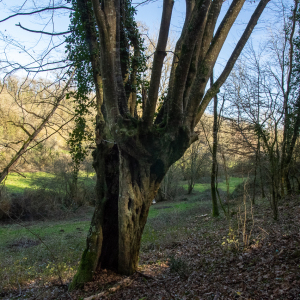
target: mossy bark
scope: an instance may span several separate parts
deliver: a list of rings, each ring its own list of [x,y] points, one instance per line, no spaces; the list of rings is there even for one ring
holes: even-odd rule
[[[142,235],[152,201],[158,191],[160,184],[170,165],[181,157],[190,144],[190,135],[188,130],[183,129],[171,134],[157,132],[150,138],[143,140],[143,136],[129,137],[125,142],[121,141],[117,144],[111,145],[100,143],[94,154],[94,165],[97,175],[97,184],[96,188],[98,197],[87,240],[86,248],[83,254],[78,271],[73,280],[70,289],[82,287],[83,283],[92,280],[95,273],[101,269],[109,269],[125,275],[130,275],[134,273],[138,266],[139,253]],[[156,137],[161,134],[161,138]],[[174,140],[179,141],[174,144]]]
[[[82,287],[85,282],[92,281],[94,274],[98,269],[107,267],[114,270],[117,266],[118,248],[118,184],[119,180],[118,163],[119,158],[118,153],[118,149],[116,145],[112,146],[105,144],[100,144],[94,154],[94,166],[97,176],[97,185],[96,183],[97,198],[95,208],[86,242],[86,248],[82,256],[78,270],[69,288],[70,290]]]
[[[160,184],[151,180],[150,172],[151,164],[143,161],[142,159],[139,161],[134,158],[129,156],[121,151],[120,154],[120,181],[119,192],[120,194],[118,211],[119,215],[119,249],[118,270],[120,274],[130,275],[134,273],[138,266],[138,260],[142,234],[146,223],[148,214],[152,201],[156,194]]]

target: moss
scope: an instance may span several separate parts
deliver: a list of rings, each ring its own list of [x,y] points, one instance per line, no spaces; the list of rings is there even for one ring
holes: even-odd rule
[[[93,277],[95,262],[97,257],[96,253],[88,251],[88,249],[87,248],[84,252],[77,272],[73,279],[72,283],[69,286],[69,291],[71,291],[77,288],[82,288],[85,282],[87,282],[92,281]]]

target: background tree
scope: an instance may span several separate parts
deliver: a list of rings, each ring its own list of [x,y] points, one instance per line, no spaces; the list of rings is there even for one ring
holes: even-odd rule
[[[255,155],[255,182],[258,162],[259,162],[259,172],[262,173],[261,151],[267,159],[268,164],[264,166],[267,172],[270,181],[271,197],[271,205],[273,212],[274,219],[278,219],[278,204],[279,198],[284,196],[286,192],[291,194],[291,186],[289,176],[293,151],[298,135],[299,128],[298,111],[298,90],[294,88],[294,83],[296,73],[294,71],[294,47],[293,42],[296,25],[296,12],[298,9],[298,1],[294,1],[294,6],[290,14],[286,16],[284,26],[282,31],[276,34],[272,33],[270,40],[259,55],[251,48],[245,60],[247,63],[239,66],[236,73],[232,75],[231,87],[227,86],[228,95],[233,101],[233,105],[237,118],[236,124],[244,139]],[[251,62],[251,66],[247,65]]]
[[[0,64],[1,88],[1,113],[5,114],[1,117],[1,127],[5,130],[4,137],[1,141],[3,153],[1,164],[1,182],[12,168],[16,169],[16,165],[22,156],[26,152],[33,148],[42,147],[43,143],[49,136],[53,137],[55,133],[62,134],[63,127],[73,119],[73,110],[70,106],[71,100],[66,99],[69,95],[72,73],[70,66],[66,62],[66,55],[62,55],[61,51],[68,31],[59,32],[55,30],[57,27],[54,22],[58,12],[60,17],[71,10],[68,4],[64,5],[59,1],[48,3],[41,2],[38,6],[30,1],[26,1],[19,7],[13,6],[7,9],[12,13],[0,21],[5,26],[7,21],[21,17],[27,18],[31,16],[43,21],[42,30],[24,27],[19,23],[15,25],[32,36],[31,42],[36,38],[34,47],[9,36],[10,28],[0,32],[1,50],[2,55]],[[8,134],[13,131],[17,134]],[[37,26],[41,26],[41,22]]]
[[[40,81],[32,80],[27,78],[19,82],[15,78],[11,78],[2,88],[1,96],[6,99],[6,103],[1,103],[1,110],[3,125],[3,131],[9,127],[13,127],[14,136],[12,137],[9,132],[3,133],[3,137],[0,143],[1,146],[15,152],[10,158],[3,159],[2,164],[3,168],[0,174],[0,184],[12,169],[16,170],[16,166],[18,162],[23,155],[30,148],[31,149],[47,139],[60,130],[74,118],[65,106],[66,95],[70,87],[72,75],[66,83],[62,83],[63,76],[56,82],[48,83],[44,81]],[[21,129],[21,134],[17,129]],[[61,113],[56,114],[57,110]],[[8,118],[7,116],[14,114]]]
[[[188,194],[191,194],[196,183],[200,178],[202,174],[207,166],[209,161],[208,158],[208,152],[206,148],[207,147],[203,147],[204,141],[200,139],[192,144],[185,153],[179,161],[183,175],[184,179],[188,181]]]

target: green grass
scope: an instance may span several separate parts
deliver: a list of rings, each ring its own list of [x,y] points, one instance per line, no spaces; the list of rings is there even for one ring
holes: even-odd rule
[[[22,223],[26,227],[16,224],[4,225],[0,227],[0,289],[11,289],[18,288],[19,283],[24,288],[28,283],[37,282],[45,284],[51,281],[58,279],[58,272],[64,280],[70,279],[76,272],[80,258],[85,247],[86,237],[89,227],[90,221],[83,220],[73,217],[72,219],[61,221],[57,221],[35,222],[31,224]],[[191,201],[183,202],[165,202],[156,204],[151,206],[147,224],[144,232],[142,244],[144,248],[155,241],[160,244],[164,243],[168,240],[178,238],[176,231],[179,228],[186,217],[185,213],[190,215],[189,211],[195,211],[200,202]],[[29,241],[37,241],[38,245],[33,246],[26,248],[25,244]],[[87,213],[82,215],[86,220],[86,216],[91,217],[92,209]],[[193,200],[193,195],[189,197]],[[163,208],[166,206],[171,206],[168,208]],[[41,239],[44,243],[39,243]]]
[[[244,178],[234,177],[230,177],[229,180],[229,192],[232,193],[237,186],[245,180]],[[219,183],[218,184],[218,188],[219,188],[224,191],[227,191],[227,187],[225,179],[223,182]]]
[[[151,206],[148,217],[148,219],[150,218],[154,218],[158,216],[163,212],[165,212],[169,213],[175,211],[175,210],[179,212],[187,210],[192,208],[198,205],[198,203],[192,202],[185,202],[187,201],[181,202],[171,202],[168,201],[159,203],[156,204]],[[158,208],[161,207],[165,207],[167,208],[160,209]]]
[[[68,220],[70,221],[55,221],[39,222],[35,224],[24,227],[16,224],[12,225],[5,225],[0,228],[0,290],[6,288],[11,289],[19,285],[24,286],[29,283],[38,281],[44,284],[58,278],[58,273],[66,280],[74,275],[78,265],[79,260],[85,247],[85,240],[89,226],[89,221]],[[36,241],[38,245],[26,247],[26,244],[31,241]],[[39,242],[41,238],[43,243]]]
[[[41,172],[26,172],[21,174],[24,176],[22,176],[17,173],[10,173],[5,181],[5,185],[10,193],[23,193],[27,189],[39,189],[37,188],[55,189],[58,184],[62,184],[60,178],[51,173]],[[91,177],[95,174],[91,174],[88,178],[83,173],[79,173],[79,181],[84,182],[85,186],[93,187],[95,186],[95,182]]]
[[[196,197],[192,195],[187,196],[188,201],[180,202],[172,202],[174,203],[166,202],[158,203],[152,206],[150,210],[148,220],[143,233],[141,246],[143,250],[154,249],[158,249],[160,247],[185,238],[194,228],[187,228],[186,226],[187,220],[200,215],[210,214],[211,206],[210,200],[205,200],[207,201],[199,200],[200,193]],[[170,208],[162,208],[170,205]]]
[[[54,190],[59,180],[54,174],[43,172],[26,172],[21,174],[24,176],[22,176],[16,173],[10,173],[6,179],[5,184],[9,192],[18,193],[22,193],[26,189],[48,188],[52,187]],[[79,181],[84,182],[85,185],[89,187],[94,187],[95,182],[92,178],[95,174],[90,174],[88,178],[83,172],[79,173]],[[231,194],[239,183],[240,184],[245,179],[237,177],[230,177],[229,184],[229,190]],[[193,191],[201,193],[206,191],[206,190],[210,189],[210,183],[196,183]],[[227,191],[227,187],[224,179],[222,182],[218,183],[218,188],[223,191]],[[188,186],[187,183],[183,183],[183,187],[187,190]]]
[[[51,180],[54,176],[48,173],[43,172],[39,172],[33,173],[25,172],[27,173],[22,173],[23,176],[20,175],[16,173],[10,173],[7,178],[5,182],[5,186],[6,186],[9,192],[20,193],[21,193],[26,189],[33,189],[42,184],[45,180],[49,179]],[[36,181],[37,185],[33,185],[34,181]],[[40,184],[38,184],[38,183],[40,179]]]
[[[19,285],[24,288],[28,283],[38,282],[42,284],[58,279],[59,273],[65,281],[72,278],[75,273],[86,242],[86,237],[90,223],[86,217],[91,217],[92,209],[88,213],[62,221],[52,221],[27,223],[26,227],[16,224],[0,226],[0,289],[18,289]],[[189,228],[185,225],[188,219],[205,214],[210,214],[211,205],[206,193],[202,193],[210,188],[210,184],[196,184],[192,195],[186,195],[187,201],[162,202],[151,206],[147,222],[142,239],[141,250],[155,249],[186,237],[194,228]],[[21,192],[25,189],[39,188],[50,182],[55,183],[55,176],[47,173],[37,172],[39,173],[25,173],[26,179],[16,174],[11,174],[7,180],[6,185],[10,191]],[[239,178],[230,178],[230,192],[243,180]],[[35,246],[26,247],[26,241],[37,241]],[[87,184],[94,184],[92,179],[81,176],[81,180],[89,180]],[[223,181],[218,187],[226,192],[226,185]],[[44,243],[39,243],[41,238]]]
[[[235,177],[230,177],[229,182],[229,192],[232,193],[237,186],[238,185],[244,181],[244,179],[243,178]],[[196,183],[194,187],[193,191],[200,192],[200,193],[204,192],[209,189],[210,189],[210,183]],[[218,188],[223,191],[225,192],[227,191],[227,187],[226,182],[225,180],[219,183],[218,184]],[[187,190],[188,188],[188,184],[186,183],[182,186]]]

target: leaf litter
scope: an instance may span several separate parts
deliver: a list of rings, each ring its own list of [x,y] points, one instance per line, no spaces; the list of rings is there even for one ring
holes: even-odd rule
[[[222,299],[285,299],[300,300],[300,204],[299,197],[290,197],[288,206],[279,206],[280,216],[279,222],[272,221],[270,209],[264,203],[255,206],[253,219],[246,222],[248,235],[251,227],[251,240],[246,243],[241,240],[242,228],[229,230],[229,221],[224,218],[215,219],[203,213],[189,218],[184,226],[189,230],[183,239],[181,234],[177,240],[154,249],[141,251],[138,272],[128,277],[104,270],[96,274],[93,282],[86,283],[83,289],[68,293],[65,287],[54,284],[43,289],[39,288],[32,296],[26,295],[27,291],[20,291],[12,297],[8,298],[3,295],[3,299],[106,299],[157,300],[174,299],[178,300],[197,299],[217,300]]]

